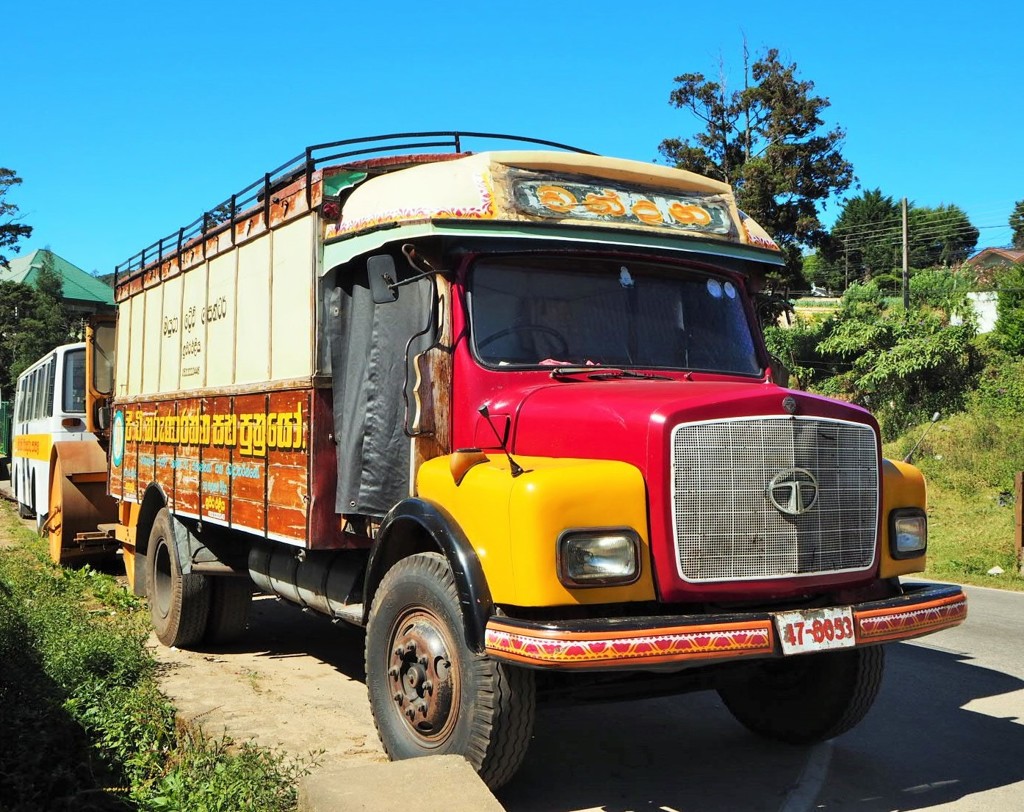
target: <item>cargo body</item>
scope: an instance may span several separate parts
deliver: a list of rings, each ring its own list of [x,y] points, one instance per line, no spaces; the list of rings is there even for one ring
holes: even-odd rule
[[[843,733],[867,712],[882,676],[882,642],[918,636],[962,622],[967,606],[959,587],[901,584],[898,577],[923,570],[928,540],[924,480],[912,465],[882,459],[877,422],[859,407],[784,388],[776,382],[758,325],[756,293],[782,255],[761,228],[737,209],[729,186],[679,170],[567,151],[523,150],[464,154],[457,134],[454,154],[432,154],[384,138],[395,157],[355,157],[358,141],[324,160],[311,147],[294,172],[270,176],[119,269],[117,347],[113,397],[100,409],[110,437],[108,492],[118,503],[118,521],[106,529],[121,542],[134,591],[149,596],[158,637],[171,646],[229,639],[244,630],[252,586],[366,629],[367,686],[378,731],[391,758],[458,751],[495,787],[509,779],[525,753],[537,697],[607,698],[673,690],[717,689],[738,720],[757,733],[797,743]]]

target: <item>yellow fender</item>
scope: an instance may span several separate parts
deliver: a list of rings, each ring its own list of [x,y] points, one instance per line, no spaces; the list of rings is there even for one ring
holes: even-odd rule
[[[881,518],[881,537],[880,578],[889,578],[905,574],[924,571],[926,564],[926,553],[911,558],[901,559],[894,559],[891,553],[890,542],[890,526],[889,517],[892,510],[899,508],[919,508],[926,511],[927,504],[925,479],[921,471],[911,464],[892,460],[882,459],[883,491]]]
[[[460,526],[478,556],[494,603],[536,607],[653,600],[655,596],[650,555],[645,486],[641,472],[633,466],[619,461],[533,457],[515,457],[526,472],[514,478],[505,456],[492,455],[468,467],[457,464],[453,470],[449,456],[434,458],[419,467],[416,495],[442,506]],[[568,529],[632,528],[641,539],[640,579],[626,585],[569,589],[557,578],[557,538]]]

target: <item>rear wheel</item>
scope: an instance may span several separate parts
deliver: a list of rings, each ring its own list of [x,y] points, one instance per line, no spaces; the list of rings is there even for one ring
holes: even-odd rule
[[[210,609],[211,593],[209,578],[205,575],[193,573],[183,575],[174,539],[175,520],[167,509],[163,507],[157,515],[151,531],[147,550],[148,578],[148,595],[152,621],[157,637],[163,645],[184,647],[196,644],[203,638]]]
[[[18,502],[18,514],[20,519],[30,519],[35,517],[35,513],[34,506],[35,502],[34,495],[34,480],[29,480],[27,489],[23,487],[20,490]],[[24,486],[24,477],[21,482]],[[26,498],[28,501],[21,501]]]
[[[252,584],[248,577],[211,577],[210,582],[210,606],[203,640],[208,643],[223,644],[236,641],[245,632],[252,598]]]
[[[535,704],[534,674],[527,670],[509,666],[472,651],[465,642],[462,615],[452,572],[442,554],[421,553],[399,561],[385,576],[374,598],[366,633],[366,675],[371,708],[384,749],[393,760],[438,754],[459,754],[468,760],[492,789],[508,781],[522,762],[532,732]]]
[[[765,737],[793,744],[811,744],[837,736],[855,727],[870,709],[878,693],[884,669],[884,649],[876,646],[800,656],[766,662],[752,672],[746,679],[721,686],[718,691],[727,708],[738,721],[752,731]]]

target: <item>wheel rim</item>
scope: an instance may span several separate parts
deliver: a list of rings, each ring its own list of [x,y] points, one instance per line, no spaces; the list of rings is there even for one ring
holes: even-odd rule
[[[155,557],[153,575],[152,605],[157,611],[160,617],[165,617],[169,614],[171,602],[171,563],[169,551],[164,539],[160,538],[157,542],[154,553]]]
[[[390,680],[392,706],[408,730],[424,747],[437,747],[448,738],[456,724],[461,693],[458,676],[458,663],[452,654],[456,648],[445,626],[435,614],[419,607],[403,615],[393,627],[388,654],[388,673]]]

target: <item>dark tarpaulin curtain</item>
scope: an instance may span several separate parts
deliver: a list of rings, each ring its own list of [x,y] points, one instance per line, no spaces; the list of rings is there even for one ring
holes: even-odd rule
[[[410,371],[406,375],[406,349],[408,342],[428,325],[433,299],[433,287],[428,279],[399,288],[397,301],[375,306],[363,272],[356,278],[343,279],[331,292],[329,308],[335,435],[337,445],[338,481],[336,512],[381,517],[409,493],[410,440],[404,431],[407,405],[402,390],[406,385],[408,401],[412,404],[412,358],[433,344],[433,333],[415,338],[409,351]]]

